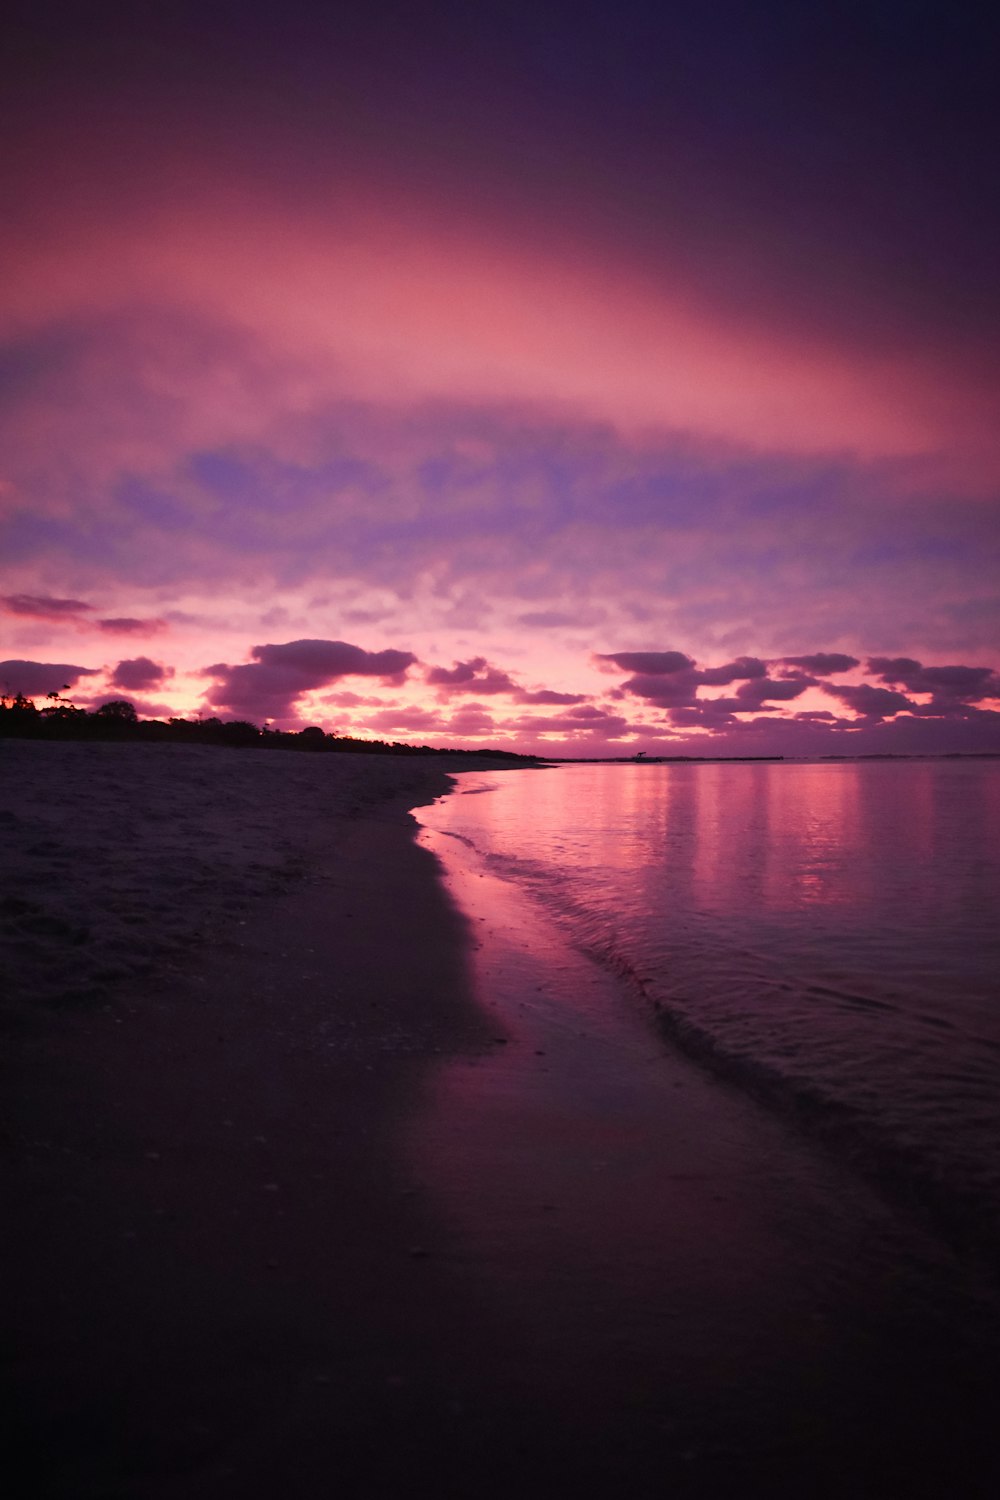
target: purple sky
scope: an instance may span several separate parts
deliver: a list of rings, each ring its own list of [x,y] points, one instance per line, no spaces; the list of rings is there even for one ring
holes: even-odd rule
[[[43,695],[68,683],[80,705],[127,695],[144,714],[208,713],[385,738],[592,754],[1000,750],[1000,454],[996,23],[967,5],[625,4],[236,5],[205,1],[150,18],[131,5],[15,6],[5,87],[0,362],[0,689]]]

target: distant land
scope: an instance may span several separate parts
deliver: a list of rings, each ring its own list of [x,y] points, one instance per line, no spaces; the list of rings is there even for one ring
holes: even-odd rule
[[[284,731],[242,720],[221,720],[216,717],[189,719],[141,719],[129,700],[113,700],[92,713],[61,700],[39,709],[34,701],[19,695],[0,698],[0,738],[39,740],[119,741],[123,742],[200,744],[245,749],[278,749],[302,752],[461,757],[470,760],[485,758],[526,765],[602,764],[771,763],[799,760],[825,762],[998,759],[1000,752],[978,751],[931,754],[862,753],[857,755],[833,754],[799,757],[778,755],[762,756],[677,754],[662,756],[637,755],[609,757],[538,756],[492,747],[436,747],[392,741],[360,739],[310,726],[297,731]]]

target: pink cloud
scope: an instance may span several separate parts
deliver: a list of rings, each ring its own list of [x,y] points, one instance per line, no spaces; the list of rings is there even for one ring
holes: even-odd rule
[[[36,406],[10,419],[0,435],[11,474],[9,548],[25,561],[18,580],[28,595],[43,598],[56,565],[79,603],[89,589],[145,588],[158,600],[196,586],[238,597],[251,575],[268,596],[283,585],[302,593],[286,635],[340,635],[351,618],[386,618],[438,651],[495,658],[484,616],[457,643],[455,609],[494,604],[507,620],[521,669],[545,675],[554,629],[523,624],[525,598],[533,614],[573,616],[572,595],[602,598],[607,616],[645,618],[656,631],[666,605],[688,660],[735,654],[745,640],[773,662],[805,641],[867,637],[894,651],[972,650],[996,636],[996,530],[985,509],[927,493],[909,498],[902,537],[892,470],[848,459],[808,461],[660,431],[642,440],[543,406],[359,402],[314,380],[307,359],[273,361],[266,339],[204,314],[172,320],[162,308],[80,321],[54,352],[29,340],[27,352],[43,369]],[[60,655],[69,649],[31,639],[15,648],[22,655]],[[822,580],[850,573],[852,603]],[[232,659],[236,649],[218,642],[201,660]],[[106,368],[121,373],[110,386],[97,377]],[[318,600],[351,599],[348,610]],[[72,474],[58,455],[73,453]]]
[[[503,725],[499,725],[485,705],[470,703],[457,708],[447,720],[447,730],[450,736],[480,738],[494,734]]]
[[[912,701],[903,694],[886,688],[864,683],[855,686],[826,684],[825,691],[845,704],[859,715],[876,719],[883,719],[914,707]]]
[[[0,660],[0,689],[9,695],[19,694],[31,698],[45,696],[73,686],[81,679],[100,675],[98,670],[65,663],[49,663],[26,660]]]
[[[798,671],[779,679],[767,678],[765,661],[755,657],[743,656],[717,667],[698,668],[691,658],[680,652],[623,652],[598,658],[637,673],[622,684],[614,696],[631,695],[670,709],[694,708],[707,701],[698,699],[698,687],[741,683],[734,697],[719,700],[715,713],[754,711],[771,702],[781,702],[798,696],[815,681]],[[704,715],[696,712],[691,722],[702,722]]]
[[[425,678],[428,684],[440,689],[442,694],[455,693],[470,693],[491,695],[516,692],[516,687],[509,675],[490,665],[484,657],[477,657],[467,661],[458,661],[452,669],[438,667],[429,669]]]
[[[901,684],[914,693],[932,693],[941,697],[950,697],[967,701],[978,701],[1000,697],[1000,677],[991,667],[958,665],[926,666],[910,658],[871,657],[867,669],[883,681],[892,684]]]
[[[332,706],[344,708],[372,707],[377,708],[383,708],[388,706],[386,699],[381,697],[360,695],[350,691],[344,691],[324,696],[322,701]]]
[[[395,649],[370,652],[348,642],[305,639],[282,644],[268,644],[252,648],[250,664],[234,665],[222,663],[204,669],[204,674],[218,679],[206,694],[206,700],[214,707],[253,717],[285,719],[291,716],[297,699],[307,692],[347,676],[377,677],[386,682],[399,684],[416,658],[412,653]]]
[[[787,701],[798,697],[809,687],[815,685],[816,680],[808,675],[799,673],[776,679],[764,677],[743,682],[736,691],[735,698],[741,712],[758,709],[769,703]]]
[[[519,731],[532,731],[536,733],[559,734],[570,740],[579,738],[584,735],[591,739],[619,739],[633,732],[626,717],[612,714],[593,705],[582,705],[568,710],[564,714],[547,716],[521,716],[511,722],[511,727]]]
[[[518,623],[531,629],[576,628],[584,628],[599,624],[608,617],[605,609],[582,605],[579,609],[572,611],[564,609],[545,609],[521,613],[517,618]]]
[[[111,618],[100,619],[97,623],[100,630],[110,634],[139,635],[148,635],[157,633],[167,628],[164,620],[157,618],[144,619],[131,617],[115,617]]]
[[[911,711],[913,717],[927,719],[945,719],[971,721],[978,721],[983,724],[1000,723],[1000,715],[994,710],[984,709],[959,699],[938,695],[926,704],[914,704]]]
[[[40,595],[19,594],[0,597],[0,603],[9,613],[32,618],[54,621],[78,617],[93,611],[93,606],[81,600]]]
[[[789,52],[750,15],[743,51],[725,26],[707,50],[650,46],[585,7],[555,48],[534,22],[484,29],[474,6],[457,26],[432,26],[424,47],[380,19],[335,27],[341,46],[302,47],[303,30],[263,24],[252,5],[235,33],[206,15],[147,34],[149,19],[86,22],[87,40],[41,16],[13,39],[28,67],[8,113],[4,200],[20,207],[1,221],[5,391],[0,413],[10,654],[59,662],[82,627],[149,661],[164,610],[181,694],[187,669],[217,661],[215,694],[246,712],[317,711],[306,695],[343,677],[285,647],[246,649],[266,637],[339,637],[382,620],[378,638],[406,640],[423,661],[456,663],[399,696],[457,703],[469,695],[542,713],[583,705],[594,676],[564,637],[591,628],[586,644],[684,647],[598,656],[616,709],[706,727],[761,714],[753,735],[822,694],[773,685],[859,672],[861,642],[874,651],[868,686],[917,699],[905,732],[986,738],[990,725],[970,712],[999,691],[991,669],[920,664],[989,660],[998,637],[997,351],[989,336],[997,286],[986,151],[975,149],[976,109],[929,109],[928,78],[988,82],[988,59],[918,16],[887,70],[858,46],[854,22],[817,51],[808,22]],[[678,25],[668,6],[643,8],[658,40]],[[845,132],[835,102],[850,76],[854,128]],[[136,614],[97,620],[88,599],[111,600]],[[782,122],[782,100],[811,143],[803,154]],[[392,704],[335,702],[344,715]],[[245,106],[256,68],[269,84]]]
[[[717,667],[700,669],[697,674],[697,681],[707,685],[727,685],[736,680],[757,679],[765,677],[767,669],[765,662],[755,657],[742,656],[733,661]]]
[[[584,701],[585,695],[558,691],[549,689],[541,689],[536,691],[520,690],[514,694],[514,701],[519,704],[528,705],[545,705],[552,706],[577,704]]]
[[[391,733],[416,732],[423,733],[436,732],[442,728],[444,721],[439,713],[416,706],[401,705],[395,708],[389,708],[367,717],[361,721],[363,727],[381,733]]]
[[[703,700],[693,704],[673,707],[669,711],[669,720],[676,729],[707,729],[713,731],[731,726],[737,723],[731,705],[734,700]]]
[[[620,692],[642,698],[648,702],[668,706],[677,706],[694,702],[697,692],[699,677],[693,666],[677,670],[669,674],[637,675],[626,680],[621,686]]]
[[[595,659],[598,664],[606,663],[643,677],[670,675],[693,670],[695,665],[694,661],[682,652],[676,651],[657,652],[653,651],[625,652],[610,654],[596,654]]]
[[[848,671],[860,665],[858,658],[842,653],[828,653],[821,652],[808,655],[782,657],[781,665],[797,668],[818,676],[825,676]]]
[[[139,691],[160,686],[175,674],[172,668],[155,662],[146,656],[119,661],[110,678],[111,685],[129,691]]]

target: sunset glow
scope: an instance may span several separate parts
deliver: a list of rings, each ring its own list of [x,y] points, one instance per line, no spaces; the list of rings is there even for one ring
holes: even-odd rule
[[[981,127],[988,80],[974,39],[915,30],[906,40],[859,20],[832,38],[774,9],[786,46],[766,50],[752,22],[734,10],[721,41],[709,23],[637,9],[611,31],[602,12],[472,16],[441,5],[418,31],[296,4],[278,29],[267,9],[181,8],[156,23],[121,13],[105,41],[72,19],[41,49],[29,12],[18,26],[4,126],[8,142],[0,326],[4,345],[0,690],[36,696],[63,689],[81,707],[125,696],[146,716],[201,714],[430,744],[492,745],[559,755],[1000,750],[997,518],[996,211],[980,180],[993,156]]]

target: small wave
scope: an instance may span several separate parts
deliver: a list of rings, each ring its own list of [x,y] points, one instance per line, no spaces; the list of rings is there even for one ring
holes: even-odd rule
[[[846,991],[827,986],[809,984],[803,987],[805,993],[846,1003],[849,1007],[865,1010],[899,1014],[900,1008],[890,1002],[877,999],[871,996]]]
[[[586,772],[602,795],[595,804],[593,837],[587,837],[561,802],[534,823],[532,803],[518,782],[518,816],[479,821],[472,803],[453,848],[464,845],[481,869],[516,887],[545,910],[573,948],[616,976],[670,1046],[808,1135],[893,1199],[908,1204],[955,1246],[1000,1252],[1000,1132],[996,1064],[1000,1044],[990,1003],[993,929],[962,908],[955,923],[923,922],[905,887],[892,884],[895,870],[913,866],[890,859],[893,846],[861,837],[857,890],[843,881],[831,901],[806,910],[798,893],[794,818],[785,824],[786,843],[754,828],[715,841],[712,822],[659,824],[660,804],[644,811],[611,796],[618,784]],[[924,892],[936,913],[967,880],[967,841],[956,840],[950,859]],[[698,807],[696,783],[676,789],[678,815]],[[740,870],[758,871],[763,847],[770,857],[768,882],[742,881]]]
[[[658,987],[638,963],[612,943],[580,944],[582,951],[630,985],[651,1012],[660,1033],[685,1056],[789,1122],[836,1155],[888,1197],[928,1220],[956,1251],[1000,1254],[1000,1217],[995,1200],[978,1184],[964,1184],[921,1143],[905,1141],[888,1134],[867,1109],[833,1092],[820,1078],[799,1075],[752,1051],[755,1038],[743,1046],[698,1021],[680,995],[666,1001],[653,992]],[[797,1048],[777,1049],[794,1062],[801,1062]]]
[[[439,830],[440,836],[452,839],[462,844],[475,852],[479,852],[477,847],[473,840],[462,834],[451,830],[444,829]]]
[[[760,1011],[762,998],[772,989],[789,996],[813,996],[842,1003],[862,1013],[899,1015],[899,1007],[856,992],[784,978],[748,974],[743,954],[717,958],[722,971],[701,975],[706,995],[742,993],[739,1004],[717,1020],[728,1028],[725,1033],[697,1015],[698,1003],[679,992],[664,994],[663,968],[636,955],[622,933],[609,928],[606,916],[595,911],[564,887],[550,867],[521,857],[490,855],[486,860],[494,872],[521,885],[555,917],[576,949],[624,982],[648,1012],[660,1034],[689,1059],[813,1139],[887,1197],[924,1219],[957,1251],[1000,1254],[1000,1213],[988,1184],[964,1181],[953,1167],[939,1161],[931,1142],[906,1139],[902,1130],[895,1135],[876,1118],[883,1093],[874,1083],[868,1096],[850,1099],[816,1074],[800,1071],[809,1064],[795,1041],[783,1041],[780,1017],[768,1038],[739,1024]]]

